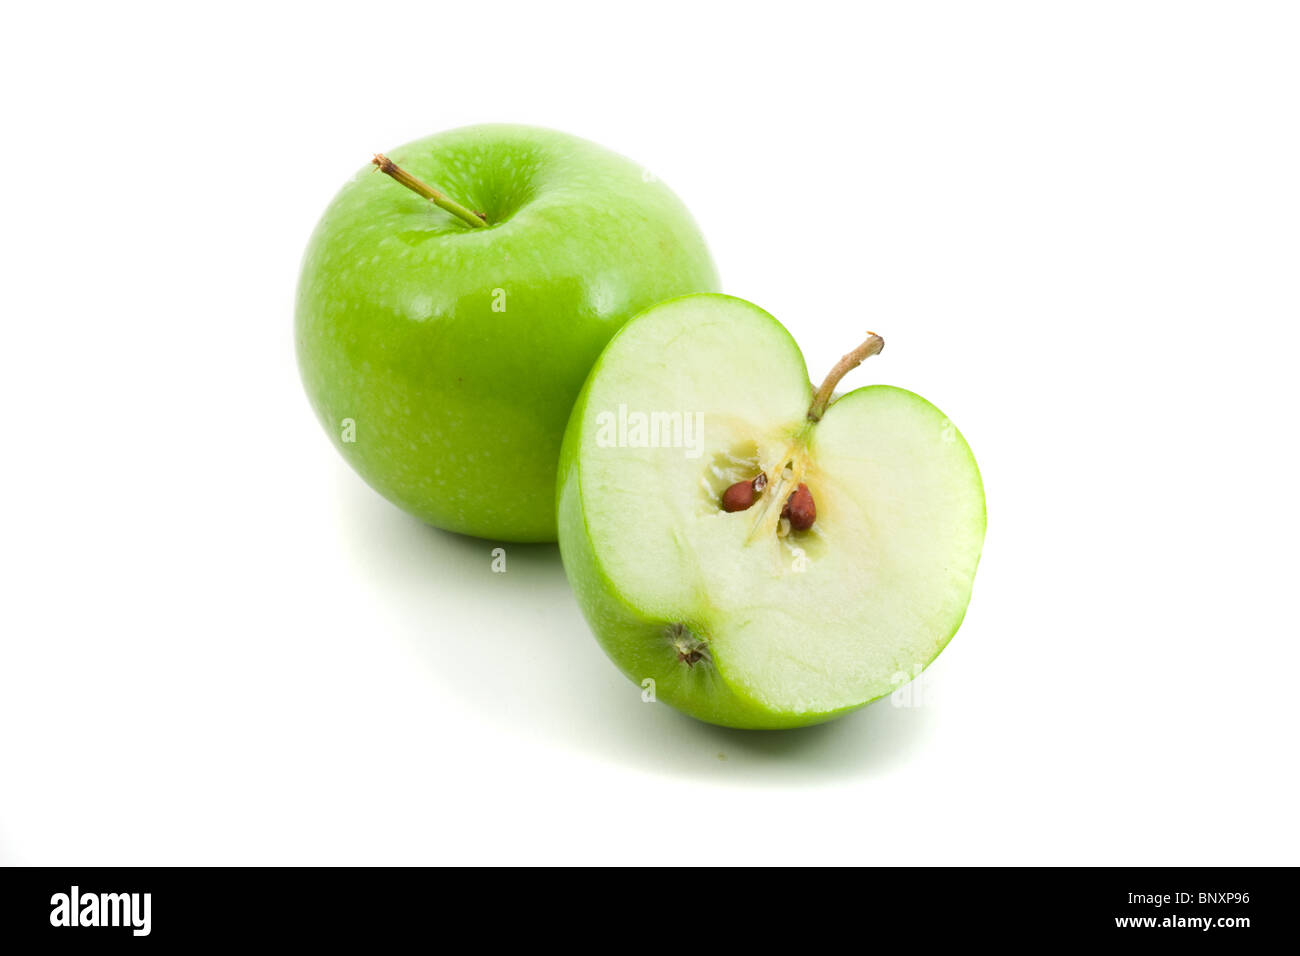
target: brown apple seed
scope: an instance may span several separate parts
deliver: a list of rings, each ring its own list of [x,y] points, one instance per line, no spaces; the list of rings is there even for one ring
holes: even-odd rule
[[[746,510],[752,506],[757,496],[766,487],[767,478],[765,473],[761,473],[750,481],[740,481],[733,484],[724,491],[722,498],[722,507],[727,513]]]
[[[811,493],[806,484],[800,483],[797,488],[789,497],[782,511],[781,516],[789,519],[791,528],[798,531],[806,531],[813,525],[816,519],[816,507]]]

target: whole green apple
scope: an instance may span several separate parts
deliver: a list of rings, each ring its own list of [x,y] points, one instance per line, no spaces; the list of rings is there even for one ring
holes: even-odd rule
[[[296,340],[301,374],[314,411],[343,456],[372,487],[405,510],[440,528],[492,539],[525,542],[555,540],[554,488],[560,445],[568,415],[590,367],[610,338],[631,316],[655,303],[684,293],[717,290],[718,279],[704,241],[682,202],[642,167],[595,144],[560,132],[513,125],[484,125],[451,130],[395,149],[372,168],[359,171],[333,199],[310,240],[303,263],[296,304]]]
[[[564,565],[580,606],[604,649],[629,678],[680,710],[706,721],[742,728],[789,728],[833,719],[890,692],[919,674],[947,644],[964,617],[986,530],[983,486],[973,455],[958,431],[939,409],[907,390],[878,385],[855,390],[832,402],[834,388],[845,373],[884,346],[875,334],[846,356],[814,391],[798,346],[777,320],[751,303],[720,295],[690,295],[655,306],[626,324],[599,357],[574,408],[563,446],[558,487],[559,541]]]

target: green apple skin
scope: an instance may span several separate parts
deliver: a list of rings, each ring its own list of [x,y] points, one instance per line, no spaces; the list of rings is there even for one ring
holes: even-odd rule
[[[630,316],[655,303],[684,293],[717,290],[718,277],[701,234],[678,197],[636,164],[593,143],[559,132],[515,125],[482,125],[444,132],[395,149],[387,156],[415,176],[486,217],[489,226],[476,229],[369,167],[359,171],[334,198],[312,235],[304,257],[296,303],[296,343],[301,376],[314,411],[341,454],[365,481],[395,504],[438,528],[501,541],[555,541],[554,490],[560,443],[573,401],[602,347]]]
[[[603,650],[629,679],[644,688],[653,679],[656,699],[700,720],[737,729],[780,729],[812,725],[839,717],[892,692],[934,660],[963,621],[982,547],[986,519],[982,480],[970,448],[942,412],[913,392],[882,385],[859,388],[833,401],[817,425],[806,418],[813,391],[801,353],[784,326],[757,306],[728,296],[695,294],[660,304],[628,322],[597,360],[574,406],[562,448],[557,486],[559,541],[564,567],[581,609]],[[754,470],[710,473],[712,455],[755,438],[755,460],[771,475],[792,446],[806,450],[808,482],[817,496],[818,522],[803,537],[754,536],[758,507],[730,515],[719,510],[718,491]],[[652,411],[704,409],[703,453],[697,461],[669,448],[639,451],[597,446],[592,437],[598,414],[621,404]],[[686,664],[673,642],[676,627],[704,640],[709,659]],[[805,571],[792,573],[787,558],[799,544],[813,557]],[[702,479],[713,482],[713,493],[698,492]]]

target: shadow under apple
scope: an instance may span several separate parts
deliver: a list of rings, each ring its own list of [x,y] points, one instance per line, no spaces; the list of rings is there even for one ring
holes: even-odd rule
[[[663,703],[642,701],[642,690],[617,671],[592,637],[568,586],[557,546],[511,544],[470,538],[432,528],[396,509],[348,474],[340,486],[340,544],[354,559],[359,582],[383,605],[384,626],[397,628],[412,658],[422,662],[431,693],[448,697],[507,735],[524,736],[646,772],[748,784],[753,782],[812,783],[883,773],[905,762],[932,731],[932,708],[901,708],[884,699],[831,723],[789,731],[743,731],[709,725],[684,716]]]

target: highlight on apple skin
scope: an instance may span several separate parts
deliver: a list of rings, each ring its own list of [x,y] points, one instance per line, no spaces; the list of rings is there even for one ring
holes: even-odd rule
[[[556,498],[563,564],[582,611],[605,652],[635,684],[654,687],[656,698],[704,721],[739,728],[793,728],[839,717],[895,690],[934,660],[963,622],[982,548],[986,519],[982,481],[970,447],[945,415],[917,394],[885,385],[864,386],[831,401],[838,378],[884,345],[874,334],[842,361],[815,392],[798,346],[777,319],[742,299],[708,294],[685,296],[650,308],[624,326],[597,359],[571,413],[561,454]]]
[[[452,130],[398,147],[358,172],[329,204],[307,246],[297,293],[295,331],[301,376],[313,409],[338,450],[363,479],[393,503],[441,529],[505,541],[555,541],[554,485],[562,435],[574,400],[596,356],[629,317],[659,301],[686,293],[718,290],[718,279],[704,240],[685,207],[667,187],[632,161],[577,137],[541,128],[487,124]]]

